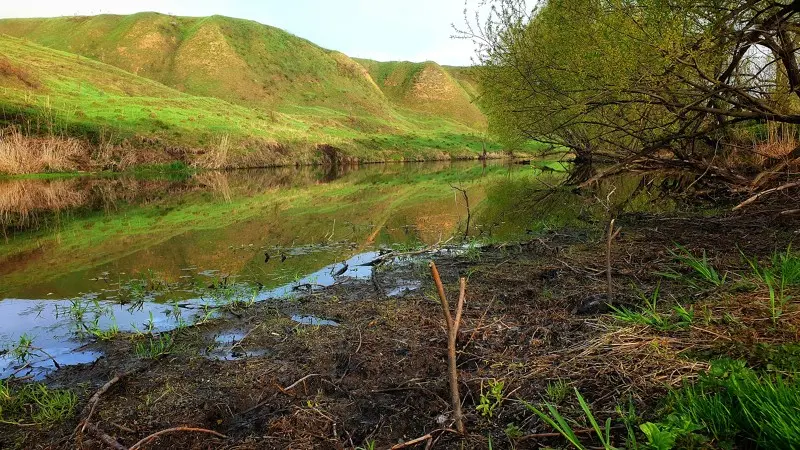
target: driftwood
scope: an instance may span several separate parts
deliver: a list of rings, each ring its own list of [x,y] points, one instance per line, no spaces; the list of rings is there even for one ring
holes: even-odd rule
[[[439,295],[441,302],[448,333],[448,358],[449,380],[451,395],[451,400],[454,413],[455,426],[459,433],[463,434],[466,432],[463,420],[463,416],[459,391],[456,355],[456,342],[458,331],[460,325],[466,293],[466,279],[461,277],[460,282],[459,300],[456,309],[455,320],[451,315],[449,305],[439,273],[434,262],[432,260],[430,264],[431,273]]]

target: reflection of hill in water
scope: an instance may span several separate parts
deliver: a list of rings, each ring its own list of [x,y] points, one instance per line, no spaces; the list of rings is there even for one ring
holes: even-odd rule
[[[126,280],[150,272],[173,282],[186,274],[186,268],[243,276],[272,287],[380,245],[432,243],[463,233],[466,217],[464,201],[450,186],[459,186],[467,189],[472,207],[472,236],[502,240],[515,239],[558,227],[599,227],[609,218],[609,212],[654,212],[675,208],[677,200],[662,193],[686,187],[665,176],[625,177],[605,180],[592,189],[576,193],[568,188],[550,189],[561,181],[562,174],[544,174],[528,167],[447,163],[372,166],[335,172],[312,168],[297,168],[202,173],[177,181],[122,178],[11,182],[1,186],[14,187],[4,199],[4,217],[17,222],[7,228],[8,239],[0,252],[0,273],[4,274],[0,295],[42,296],[51,292],[65,296],[98,289],[90,280],[104,271]],[[290,255],[281,263],[281,253]],[[272,256],[265,264],[265,252]]]
[[[196,267],[259,278],[266,286],[280,279],[305,274],[371,247],[395,243],[434,242],[453,233],[465,212],[463,205],[455,201],[449,183],[464,185],[476,203],[482,200],[484,187],[507,170],[501,166],[446,164],[395,164],[341,169],[291,168],[226,172],[205,172],[177,181],[122,178],[59,180],[26,180],[15,202],[7,202],[7,241],[0,254],[0,270],[5,274],[0,293],[19,292],[41,295],[93,290],[90,281],[98,272],[123,273],[125,279],[151,270],[173,281],[184,274],[181,269]],[[76,201],[44,204],[24,210],[24,194],[46,189]],[[264,252],[282,252],[300,246],[315,246],[320,248],[290,257],[285,264],[264,264]],[[15,287],[38,286],[20,292]],[[330,243],[346,243],[325,248]],[[29,216],[22,222],[23,211]]]

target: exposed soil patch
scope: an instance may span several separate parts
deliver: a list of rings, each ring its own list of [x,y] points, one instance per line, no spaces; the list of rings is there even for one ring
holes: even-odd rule
[[[175,345],[170,354],[153,361],[135,358],[134,347],[143,338],[120,338],[99,346],[107,355],[93,365],[61,369],[50,377],[51,384],[78,389],[82,408],[97,389],[115,376],[146,364],[147,368],[124,378],[103,394],[90,421],[126,448],[158,430],[181,426],[211,429],[227,437],[188,432],[166,434],[147,444],[147,448],[353,448],[374,440],[381,449],[431,433],[417,448],[487,448],[490,437],[495,448],[511,447],[505,431],[512,422],[523,434],[514,440],[517,449],[563,443],[518,400],[541,402],[550,383],[560,380],[582,391],[600,420],[615,415],[615,407],[632,401],[641,417],[652,417],[667,389],[707,368],[708,357],[721,354],[756,355],[748,350],[765,343],[794,341],[800,320],[796,306],[790,303],[779,326],[763,326],[769,315],[759,289],[741,289],[736,282],[724,289],[698,289],[657,274],[671,268],[680,270],[669,251],[678,242],[695,252],[705,249],[719,271],[742,271],[746,266],[739,253],[763,257],[790,244],[799,226],[795,217],[764,211],[705,218],[624,216],[616,221],[624,229],[611,254],[617,305],[640,305],[637,291],[650,293],[659,283],[664,303],[691,303],[697,311],[708,311],[713,320],[666,332],[618,322],[605,313],[605,245],[602,229],[591,233],[565,230],[553,232],[526,243],[492,247],[460,255],[434,255],[450,297],[455,299],[458,276],[468,277],[467,302],[458,342],[458,364],[468,436],[453,433],[446,370],[446,330],[424,257],[380,268],[372,280],[339,284],[299,300],[257,305],[219,320],[173,333]],[[72,433],[82,416],[51,428],[0,426],[0,448],[109,448],[89,432]],[[491,379],[504,381],[504,399],[489,418],[475,410]],[[721,318],[725,314],[738,317],[736,326],[727,326]],[[561,398],[561,407],[567,412],[577,410],[569,399]],[[240,358],[208,357],[216,352]],[[411,283],[413,289],[396,290]]]

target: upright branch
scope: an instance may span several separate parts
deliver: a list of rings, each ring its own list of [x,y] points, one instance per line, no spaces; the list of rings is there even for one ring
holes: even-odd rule
[[[459,391],[456,355],[456,342],[466,296],[466,279],[462,277],[460,281],[459,297],[457,305],[454,320],[451,314],[449,305],[439,273],[435,263],[431,261],[430,266],[433,279],[439,295],[448,332],[448,358],[449,380],[455,425],[457,431],[462,434],[466,432],[463,420],[463,416]]]
[[[612,242],[619,234],[622,228],[615,229],[615,219],[611,219],[608,229],[607,237],[606,260],[607,291],[607,300],[609,303],[613,301],[613,287],[611,269],[612,271],[611,262],[611,256]]]
[[[450,185],[453,190],[459,191],[463,195],[467,212],[467,216],[466,225],[464,236],[465,240],[469,236],[469,232],[471,220],[471,211],[468,194],[466,190],[452,185]]]

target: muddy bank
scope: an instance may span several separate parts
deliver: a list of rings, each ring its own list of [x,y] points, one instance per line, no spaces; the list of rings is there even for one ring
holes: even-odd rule
[[[791,244],[799,227],[795,217],[766,209],[712,217],[625,215],[616,220],[623,230],[611,253],[614,305],[635,308],[658,286],[666,310],[677,304],[692,305],[699,319],[692,326],[663,330],[622,322],[609,316],[605,297],[605,242],[602,228],[591,231],[558,230],[545,233],[525,243],[468,249],[457,254],[424,255],[380,267],[369,280],[352,280],[291,300],[264,303],[231,311],[223,318],[170,333],[171,347],[157,359],[140,351],[156,338],[123,336],[85,348],[106,353],[95,364],[63,368],[48,377],[49,386],[74,389],[80,401],[72,418],[50,427],[0,425],[0,448],[109,448],[88,430],[73,432],[88,411],[81,411],[95,392],[116,375],[133,372],[105,391],[91,416],[91,423],[126,448],[152,433],[178,426],[205,428],[226,436],[187,432],[163,435],[149,444],[149,448],[350,448],[372,444],[381,449],[430,434],[417,448],[489,448],[533,448],[564,443],[521,402],[554,401],[568,417],[580,410],[569,392],[578,387],[601,420],[617,416],[616,407],[631,402],[642,419],[656,417],[663,394],[707,369],[711,359],[722,354],[746,359],[755,366],[766,364],[761,346],[795,341],[800,318],[795,301],[788,304],[781,320],[770,326],[763,288],[744,285],[747,264],[740,254],[763,258]],[[458,276],[468,277],[467,302],[458,341],[458,368],[468,436],[454,434],[448,398],[445,325],[426,264],[431,258],[436,261],[451,299],[456,297]],[[704,249],[719,272],[728,274],[730,282],[718,289],[659,274],[672,271],[691,277],[670,252],[678,242],[697,255]],[[481,400],[502,381],[500,401]],[[621,444],[626,430],[615,424],[613,440]],[[491,415],[476,407],[488,401]],[[555,387],[561,383],[569,389],[562,396]]]

